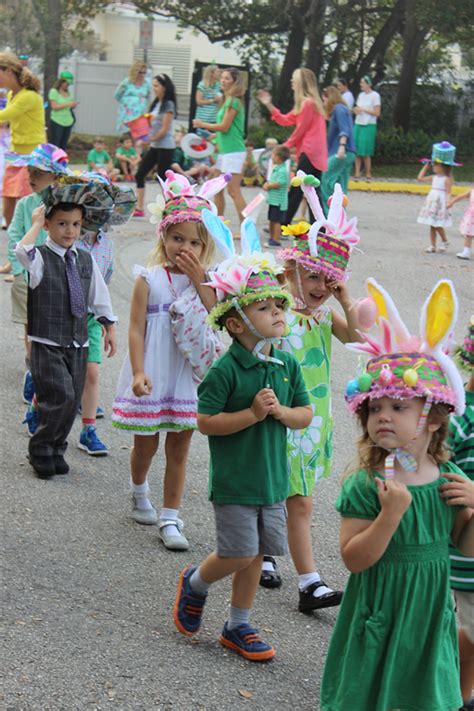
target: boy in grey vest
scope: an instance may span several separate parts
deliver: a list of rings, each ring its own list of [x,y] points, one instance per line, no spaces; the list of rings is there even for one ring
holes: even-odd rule
[[[38,427],[29,444],[29,459],[38,477],[48,479],[57,474],[65,474],[70,470],[64,456],[67,446],[67,437],[72,427],[81,397],[86,373],[88,348],[87,312],[89,308],[105,329],[105,349],[110,357],[116,353],[115,318],[113,314],[108,290],[98,267],[93,258],[86,252],[76,249],[75,242],[80,236],[82,226],[95,224],[94,217],[113,209],[113,200],[100,183],[57,185],[50,189],[45,197],[45,206],[40,206],[33,211],[31,228],[17,246],[14,254],[27,271],[29,277],[28,300],[28,337],[31,342],[31,369],[38,402]],[[35,242],[43,224],[49,234],[44,245],[35,248]]]

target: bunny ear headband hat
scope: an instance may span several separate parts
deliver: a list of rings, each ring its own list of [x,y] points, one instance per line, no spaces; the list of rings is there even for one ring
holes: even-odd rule
[[[293,237],[293,244],[279,251],[278,258],[285,262],[295,261],[298,287],[301,305],[305,306],[302,289],[299,266],[313,272],[321,272],[331,279],[345,282],[349,276],[347,270],[349,259],[353,249],[361,240],[357,229],[357,218],[348,219],[344,208],[347,203],[347,198],[343,193],[340,185],[336,183],[333,195],[330,199],[330,208],[326,219],[316,192],[319,182],[314,176],[306,175],[301,169],[292,181],[292,186],[300,186],[305,197],[316,219],[313,225],[303,222],[282,227],[282,233]]]
[[[217,215],[217,209],[211,199],[214,195],[223,190],[231,178],[231,174],[224,174],[205,182],[195,193],[195,188],[185,176],[176,173],[169,169],[166,173],[166,180],[159,179],[163,196],[158,194],[155,202],[147,205],[147,209],[151,214],[150,223],[159,225],[157,231],[158,237],[162,236],[171,224],[190,222],[203,223],[202,212],[206,208]]]
[[[253,351],[253,355],[262,360],[283,364],[279,359],[265,355],[261,352],[266,343],[273,343],[275,339],[262,337],[244,311],[244,307],[254,302],[272,298],[283,300],[285,309],[292,305],[292,297],[280,284],[276,276],[284,271],[271,253],[262,253],[258,231],[251,217],[246,217],[241,226],[241,237],[242,255],[236,255],[232,235],[227,226],[211,211],[204,209],[202,214],[204,223],[219,249],[226,258],[211,275],[206,285],[216,289],[217,303],[208,315],[208,323],[215,329],[222,328],[222,317],[232,309],[236,310],[253,335],[260,339]]]
[[[368,361],[363,372],[356,378],[347,383],[345,398],[351,412],[356,413],[365,401],[381,398],[385,396],[402,400],[421,397],[426,399],[415,437],[419,435],[423,428],[432,403],[444,403],[458,414],[462,414],[465,406],[465,395],[461,377],[447,352],[457,318],[458,305],[453,283],[447,279],[438,282],[423,306],[420,327],[420,336],[411,335],[402,320],[390,296],[373,278],[366,281],[368,296],[364,305],[369,310],[378,330],[378,338],[361,333],[365,343],[346,344],[349,349],[372,356]],[[391,452],[385,462],[386,476],[393,476],[395,457],[407,471],[417,471],[416,459],[405,449],[401,447]]]

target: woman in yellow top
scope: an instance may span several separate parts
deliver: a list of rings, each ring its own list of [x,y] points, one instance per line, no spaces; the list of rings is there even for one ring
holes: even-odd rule
[[[39,92],[40,86],[39,79],[26,68],[15,55],[8,53],[0,53],[0,88],[6,88],[8,92],[6,109],[0,110],[0,123],[6,123],[10,124],[11,142],[11,150],[20,154],[29,154],[39,143],[44,143],[46,139],[43,100]],[[3,215],[8,226],[11,221],[17,200],[22,197],[32,192],[28,180],[28,172],[26,167],[17,168],[7,164],[4,174],[2,191],[3,197]]]

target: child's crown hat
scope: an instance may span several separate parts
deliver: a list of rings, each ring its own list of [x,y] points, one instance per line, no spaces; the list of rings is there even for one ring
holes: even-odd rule
[[[227,173],[205,182],[202,186],[198,186],[197,193],[187,178],[171,170],[167,170],[165,181],[158,177],[163,196],[157,195],[156,201],[147,205],[147,209],[152,215],[149,221],[153,224],[159,223],[158,236],[162,235],[171,224],[190,222],[202,223],[202,211],[206,209],[211,210],[217,215],[217,208],[211,199],[214,195],[223,190],[231,178],[231,174]]]
[[[204,225],[214,239],[217,247],[226,257],[210,275],[210,279],[206,284],[216,290],[217,302],[208,315],[208,323],[215,329],[220,329],[222,316],[233,308],[241,308],[254,302],[271,298],[282,299],[286,308],[292,304],[291,296],[278,281],[277,275],[282,273],[283,269],[276,261],[273,254],[261,252],[260,238],[256,226],[251,217],[246,217],[241,226],[241,240],[242,254],[236,255],[232,235],[228,227],[210,210],[206,209],[202,212]]]
[[[35,147],[30,154],[19,154],[9,151],[4,153],[6,159],[13,167],[35,167],[43,171],[62,175],[68,173],[68,167],[69,159],[67,153],[53,144],[45,143]]]
[[[112,195],[104,181],[90,179],[86,182],[82,181],[73,183],[69,182],[59,183],[48,188],[43,194],[43,201],[46,207],[46,218],[54,206],[63,203],[70,203],[81,205],[85,211],[82,222],[82,229],[86,231],[96,231],[105,225],[112,215],[114,208],[114,203]]]
[[[345,398],[351,411],[357,412],[365,400],[377,399],[385,396],[402,400],[425,396],[429,402],[446,404],[459,415],[463,413],[465,405],[465,395],[461,377],[447,351],[457,317],[458,305],[453,283],[447,279],[438,282],[423,306],[421,317],[420,337],[411,335],[402,320],[389,294],[373,279],[369,278],[366,283],[368,295],[374,310],[375,323],[378,329],[378,337],[374,338],[365,333],[360,333],[365,342],[346,344],[351,350],[372,355],[362,373],[347,383]]]
[[[463,343],[455,348],[454,353],[454,357],[457,364],[461,369],[472,374],[474,373],[474,315],[472,315],[469,323],[468,330],[463,340]]]
[[[357,218],[347,219],[344,207],[346,199],[339,184],[335,185],[334,193],[330,199],[330,205],[328,215],[326,219],[320,204],[315,188],[320,184],[314,176],[307,176],[301,169],[291,184],[300,186],[316,219],[313,225],[303,222],[294,225],[282,226],[282,234],[293,236],[293,244],[279,251],[278,258],[284,262],[294,261],[304,268],[314,272],[322,272],[332,279],[339,281],[346,281],[349,277],[347,270],[349,259],[354,246],[361,240],[357,228]]]

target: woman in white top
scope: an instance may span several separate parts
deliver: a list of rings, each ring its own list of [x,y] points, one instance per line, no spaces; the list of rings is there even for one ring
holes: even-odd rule
[[[362,162],[362,157],[364,161],[365,178],[371,181],[371,158],[374,153],[377,128],[377,120],[380,115],[381,109],[381,99],[379,94],[373,90],[370,77],[366,75],[361,79],[360,84],[361,91],[357,98],[356,106],[351,111],[356,115],[354,136],[356,145],[355,180],[359,179]]]
[[[335,83],[336,88],[339,90],[345,103],[351,111],[354,106],[355,101],[353,95],[349,88],[347,81],[343,78],[339,78]]]

